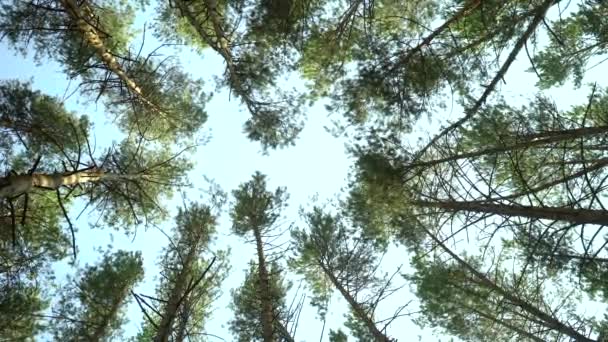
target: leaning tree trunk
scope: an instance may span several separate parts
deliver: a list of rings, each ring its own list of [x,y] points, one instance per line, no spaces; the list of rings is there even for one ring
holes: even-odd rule
[[[500,81],[503,80],[508,70],[526,44],[529,39],[544,20],[546,14],[549,9],[559,1],[553,0],[546,0],[534,10],[535,14],[526,29],[514,44],[511,51],[502,65],[473,106],[467,109],[464,116],[442,130],[420,149],[415,154],[411,160],[416,163],[425,153],[441,139],[460,127],[474,116],[481,108],[485,104],[487,99],[494,90]]]
[[[0,198],[12,198],[33,191],[34,189],[51,190],[56,190],[64,186],[83,185],[83,184],[99,182],[103,180],[109,180],[113,181],[124,180],[132,180],[145,178],[145,175],[137,174],[127,174],[123,175],[119,174],[107,173],[102,170],[95,168],[86,168],[79,171],[58,173],[38,173],[14,175],[10,175],[6,177],[0,178]]]
[[[77,27],[81,32],[87,44],[94,48],[97,55],[110,71],[116,75],[126,85],[129,90],[133,92],[142,103],[152,111],[157,114],[164,116],[163,111],[155,104],[150,101],[143,93],[140,86],[125,72],[120,64],[111,52],[105,45],[96,28],[90,24],[95,16],[92,10],[85,1],[83,5],[78,5],[72,0],[60,0],[62,6],[75,23]]]
[[[491,147],[471,152],[456,154],[448,157],[431,160],[412,163],[407,165],[408,168],[427,167],[441,164],[463,159],[476,158],[487,155],[492,155],[498,153],[520,150],[538,146],[572,140],[579,138],[605,134],[608,132],[608,126],[602,126],[598,127],[586,127],[568,130],[541,132],[541,133],[526,135],[519,137],[513,137],[518,141],[508,145]]]
[[[481,311],[476,308],[463,303],[456,304],[459,305],[473,312],[483,318],[493,323],[504,327],[514,332],[523,337],[535,342],[545,342],[545,340],[535,335],[530,332],[523,329],[507,322],[507,321],[500,319],[488,313]]]
[[[494,291],[500,295],[513,305],[517,306],[534,317],[538,323],[548,328],[570,337],[575,341],[584,342],[593,342],[595,341],[583,335],[568,325],[558,320],[551,314],[545,312],[513,293],[501,287],[482,273],[477,270],[468,263],[462,259],[446,246],[442,241],[429,231],[424,228],[428,236],[449,255],[455,261],[470,272],[478,280],[480,284]]]
[[[555,221],[562,221],[580,224],[589,224],[608,225],[608,212],[603,210],[583,209],[576,209],[556,207],[541,207],[518,205],[513,205],[489,203],[482,201],[467,202],[463,201],[413,201],[411,204],[416,206],[428,208],[436,208],[454,212],[462,211],[480,213],[486,213],[504,216],[513,216],[534,219],[543,219]]]
[[[191,311],[191,305],[190,301],[191,297],[189,297],[184,299],[184,303],[182,305],[180,309],[180,320],[178,321],[178,325],[176,329],[175,328],[176,332],[174,342],[182,342],[186,341],[188,324],[189,315],[191,314],[190,309]]]
[[[595,160],[593,164],[587,165],[578,171],[568,175],[544,184],[539,185],[533,188],[523,191],[500,197],[501,200],[507,200],[514,199],[535,194],[541,191],[547,190],[555,186],[566,183],[573,180],[586,175],[594,171],[599,170],[607,166],[608,166],[608,158],[602,158]]]
[[[260,288],[260,296],[262,304],[261,311],[261,319],[262,331],[264,342],[271,342],[275,341],[273,328],[274,314],[270,284],[270,281],[265,259],[262,239],[259,227],[254,227],[253,231],[254,233],[258,258],[258,276]]]
[[[204,0],[207,11],[207,16],[211,23],[216,36],[211,36],[206,32],[202,24],[197,18],[197,14],[192,12],[190,8],[187,0],[177,0],[176,4],[180,10],[182,16],[186,18],[191,26],[197,31],[201,39],[221,55],[225,62],[228,72],[231,87],[238,96],[242,99],[250,113],[254,114],[257,112],[256,103],[250,92],[246,90],[241,79],[238,74],[237,68],[234,62],[234,58],[225,31],[222,27],[222,20],[217,8],[217,0]]]
[[[38,173],[15,175],[10,175],[0,179],[0,198],[12,198],[31,191],[36,188],[50,190],[56,190],[63,186],[82,184],[100,181],[104,176],[103,171],[96,169],[85,169],[74,172],[54,173],[48,174],[42,173]]]
[[[403,65],[407,63],[416,53],[420,53],[423,48],[428,45],[438,36],[449,28],[449,26],[462,19],[468,15],[482,4],[482,0],[473,0],[466,4],[451,17],[425,37],[420,43],[403,55],[395,65]]]
[[[390,342],[391,340],[384,334],[378,329],[375,323],[363,308],[342,285],[337,279],[333,273],[323,265],[320,265],[325,275],[329,278],[331,282],[344,298],[346,300],[358,319],[362,321],[368,330],[374,337],[377,342]]]

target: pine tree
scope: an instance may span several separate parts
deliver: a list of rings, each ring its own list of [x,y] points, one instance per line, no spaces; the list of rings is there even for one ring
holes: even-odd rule
[[[53,308],[54,321],[50,328],[55,340],[74,341],[108,341],[116,338],[124,319],[123,310],[131,290],[143,277],[143,268],[140,253],[119,251],[111,254],[107,252],[98,265],[89,266],[81,271],[78,279],[71,280],[66,287],[62,289],[57,306]]]
[[[58,100],[31,90],[28,85],[9,81],[2,86],[2,127],[6,132],[7,159],[2,162],[6,175],[0,178],[0,198],[8,202],[8,207],[12,206],[13,223],[21,218],[22,223],[27,221],[29,204],[36,205],[37,197],[56,197],[56,209],[71,225],[67,210],[74,197],[86,197],[85,207],[98,208],[100,214],[110,226],[126,226],[158,220],[166,214],[158,203],[162,197],[169,196],[176,187],[185,184],[182,180],[183,175],[190,167],[190,163],[182,156],[186,151],[176,153],[169,147],[145,147],[142,140],[128,137],[115,146],[95,155],[90,140],[90,124],[86,116],[79,117],[65,110]],[[67,130],[68,134],[55,134],[62,130]]]
[[[137,340],[171,341],[202,340],[201,336],[205,330],[205,324],[209,317],[214,299],[219,295],[222,282],[228,270],[227,261],[228,253],[221,251],[215,256],[210,257],[210,243],[215,232],[216,219],[209,206],[193,203],[184,209],[180,209],[175,220],[176,226],[174,235],[169,246],[165,248],[160,264],[162,270],[160,282],[155,297],[134,294],[146,319]],[[158,308],[150,310],[148,306],[153,304]]]
[[[202,82],[193,80],[177,66],[141,56],[133,56],[128,46],[133,35],[130,29],[138,4],[116,3],[112,1],[88,2],[67,0],[49,4],[42,2],[16,2],[12,5],[3,5],[0,24],[1,32],[17,50],[26,53],[30,42],[34,43],[37,58],[51,58],[61,63],[71,78],[81,77],[81,90],[95,100],[106,94],[108,112],[119,118],[120,126],[126,133],[139,135],[147,140],[173,141],[176,137],[189,138],[206,120],[204,105],[208,98],[202,91]]]
[[[232,223],[232,229],[235,234],[244,237],[251,234],[256,247],[257,261],[256,269],[250,270],[249,275],[250,280],[243,285],[242,293],[233,295],[235,299],[236,320],[239,320],[242,311],[252,314],[249,310],[241,308],[241,306],[252,307],[251,300],[251,287],[254,286],[255,296],[259,296],[258,324],[261,328],[261,336],[249,329],[242,332],[233,328],[239,339],[245,342],[247,336],[269,342],[281,339],[291,340],[293,338],[287,334],[286,322],[281,321],[284,317],[284,297],[282,281],[273,278],[280,277],[279,266],[267,261],[265,237],[275,229],[281,214],[281,210],[286,206],[287,194],[285,189],[279,187],[273,192],[267,190],[266,176],[257,171],[250,181],[242,184],[233,193],[235,203],[230,212]],[[271,264],[273,269],[269,268]]]
[[[562,321],[557,315],[559,311],[571,310],[575,299],[564,298],[559,305],[561,309],[552,309],[543,295],[544,288],[542,278],[536,279],[530,275],[512,275],[500,268],[500,261],[490,275],[479,271],[480,264],[478,260],[466,260],[460,257],[450,249],[439,239],[429,232],[429,235],[435,244],[449,255],[450,261],[446,263],[439,261],[427,261],[422,258],[417,258],[416,265],[417,273],[409,278],[417,285],[417,293],[422,302],[422,311],[432,324],[441,326],[464,340],[484,341],[489,331],[505,340],[513,339],[531,341],[561,340],[596,341],[589,336],[596,322],[579,318],[575,312],[562,313],[569,321]]]
[[[284,75],[294,68],[290,54],[294,53],[290,41],[291,31],[298,29],[298,23],[320,10],[314,10],[316,1],[296,1],[303,4],[291,4],[274,1],[261,1],[248,3],[244,1],[204,0],[189,1],[179,0],[172,4],[166,3],[161,4],[159,9],[160,17],[157,21],[157,34],[167,40],[186,43],[198,49],[209,47],[221,56],[227,66],[221,84],[227,86],[242,103],[251,116],[244,125],[246,133],[251,140],[259,141],[264,149],[293,145],[302,128],[301,115],[302,102],[296,92],[285,92],[279,84],[279,77]],[[304,13],[295,11],[297,6],[302,6]],[[281,15],[277,17],[271,13],[280,11]],[[240,29],[238,25],[243,25],[245,29]]]
[[[377,264],[377,256],[378,250],[373,241],[357,236],[355,230],[349,229],[342,223],[341,218],[324,213],[320,208],[314,208],[312,212],[306,215],[309,230],[298,230],[293,232],[293,238],[296,256],[292,264],[297,273],[302,274],[309,283],[313,293],[312,303],[317,305],[322,312],[327,309],[321,306],[328,301],[332,288],[338,291],[347,303],[353,315],[350,321],[352,330],[358,330],[369,339],[377,341],[392,341],[374,319],[374,312],[383,295],[382,287],[389,287],[382,280],[375,275]],[[357,329],[357,322],[361,324],[361,329]],[[366,340],[364,336],[359,340]]]

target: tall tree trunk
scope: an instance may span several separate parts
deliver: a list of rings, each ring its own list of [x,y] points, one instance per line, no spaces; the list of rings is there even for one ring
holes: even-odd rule
[[[163,116],[165,116],[162,110],[155,104],[150,101],[143,93],[140,86],[125,72],[120,64],[111,52],[105,45],[96,28],[89,23],[95,18],[95,14],[85,1],[82,5],[78,5],[72,0],[60,0],[61,4],[81,32],[87,44],[94,48],[97,55],[110,71],[116,75],[126,85],[129,90],[133,92],[142,103],[152,111]]]
[[[33,189],[56,190],[63,186],[70,186],[74,185],[98,182],[104,180],[120,181],[121,180],[132,180],[145,178],[145,175],[137,174],[127,174],[123,175],[110,173],[106,173],[102,170],[94,168],[88,168],[73,172],[53,173],[39,173],[15,175],[10,175],[6,177],[0,178],[0,198],[10,198],[18,196],[22,194],[31,192]]]
[[[181,269],[173,281],[173,287],[168,298],[162,314],[162,319],[158,325],[158,329],[154,341],[157,342],[168,342],[171,335],[174,322],[184,298],[189,282],[191,266],[195,259],[197,250],[197,244],[193,244],[188,251],[188,253],[183,260]]]
[[[176,333],[174,341],[177,342],[182,342],[186,341],[187,333],[187,328],[189,316],[192,313],[188,311],[192,308],[190,308],[190,297],[185,299],[183,305],[181,306],[180,313],[181,316],[176,329]]]
[[[277,322],[278,329],[280,330],[280,334],[283,339],[287,342],[295,342],[294,338],[292,337],[290,333],[287,329],[283,322]]]
[[[491,289],[500,295],[514,305],[520,308],[537,319],[539,324],[572,338],[576,341],[583,342],[595,342],[595,341],[583,335],[568,325],[558,320],[551,314],[545,312],[529,303],[524,299],[498,285],[484,274],[477,270],[461,258],[445,245],[442,241],[429,231],[423,227],[428,236],[449,255],[456,262],[467,270],[477,279],[479,284]]]
[[[374,337],[377,342],[391,342],[391,339],[390,339],[378,329],[374,321],[369,316],[363,308],[352,296],[340,283],[332,272],[328,269],[323,264],[319,263],[323,271],[343,297],[347,302],[359,320],[360,319],[362,321],[368,330]]]
[[[443,209],[452,212],[464,211],[469,212],[486,213],[498,215],[523,217],[533,219],[543,219],[555,221],[562,221],[580,224],[589,224],[608,225],[608,212],[603,210],[583,209],[575,209],[555,207],[540,207],[517,205],[498,204],[482,202],[436,201],[413,201],[412,205],[422,207]]]
[[[423,167],[432,166],[461,159],[474,158],[504,152],[524,149],[536,146],[553,143],[577,139],[578,138],[604,134],[608,132],[608,126],[602,126],[598,127],[587,127],[569,130],[551,131],[517,137],[513,137],[519,141],[509,145],[492,147],[483,149],[476,151],[458,154],[443,158],[426,161],[415,162],[407,165],[408,168]]]
[[[54,173],[49,174],[39,173],[16,175],[10,175],[0,179],[0,198],[8,198],[17,196],[31,191],[36,188],[51,190],[56,190],[63,186],[82,184],[100,181],[104,176],[103,171],[96,169],[86,169],[74,172]]]
[[[255,239],[258,258],[258,274],[260,285],[260,289],[261,291],[260,296],[262,304],[261,321],[262,327],[262,331],[264,342],[274,342],[274,328],[273,330],[274,313],[271,292],[269,275],[266,267],[266,263],[264,254],[263,243],[259,227],[254,227],[253,230]]]

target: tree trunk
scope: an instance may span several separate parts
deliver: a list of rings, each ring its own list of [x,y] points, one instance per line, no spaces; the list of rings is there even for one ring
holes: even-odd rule
[[[538,186],[534,188],[530,188],[529,190],[500,197],[500,198],[494,200],[506,200],[513,199],[537,193],[544,190],[550,189],[550,188],[560,184],[566,183],[577,178],[584,176],[589,173],[603,168],[604,167],[608,166],[608,158],[602,158],[597,160],[591,165],[586,165],[580,170],[576,172],[569,175],[544,184]],[[492,199],[488,199],[487,201],[492,201]]]
[[[481,311],[473,307],[471,307],[465,304],[459,304],[464,307],[482,317],[494,323],[502,326],[516,333],[522,337],[524,337],[532,341],[539,342],[546,342],[542,339],[529,332],[509,323],[502,319],[499,319],[487,313]]]
[[[575,209],[555,207],[539,207],[518,205],[496,204],[476,201],[478,202],[440,201],[436,202],[428,201],[413,201],[412,205],[422,207],[443,209],[452,212],[464,211],[469,212],[486,213],[505,216],[512,216],[523,217],[533,219],[543,219],[555,221],[562,221],[580,224],[589,224],[608,225],[608,212],[603,210],[583,209]]]
[[[455,260],[460,265],[469,271],[474,277],[478,279],[480,284],[495,291],[514,305],[519,307],[526,312],[538,319],[538,323],[546,327],[559,332],[572,338],[576,341],[583,342],[595,342],[595,341],[583,335],[576,330],[558,320],[551,315],[543,311],[529,303],[525,300],[499,286],[485,275],[477,270],[457,255],[450,249],[437,237],[425,228],[423,228],[431,239]]]
[[[391,340],[385,335],[376,327],[375,323],[369,316],[362,307],[352,296],[339,282],[331,271],[329,271],[323,264],[319,264],[323,271],[343,297],[348,303],[351,308],[357,317],[359,319],[364,323],[368,330],[374,337],[377,342],[391,342]]]
[[[500,80],[503,80],[505,75],[512,64],[529,39],[543,21],[547,12],[557,1],[555,0],[545,0],[541,5],[534,10],[536,13],[528,26],[516,42],[503,64],[489,84],[488,84],[483,93],[470,109],[465,110],[465,115],[461,118],[448,126],[432,138],[430,142],[424,145],[412,158],[413,162],[417,162],[426,152],[429,148],[436,144],[439,140],[460,127],[472,117],[476,114],[486,101],[489,96],[494,90]]]
[[[182,342],[186,341],[188,320],[190,314],[189,309],[190,311],[190,298],[186,298],[180,310],[180,314],[181,316],[176,329],[176,333],[174,341],[177,342]]]
[[[22,194],[31,192],[33,189],[56,190],[64,186],[69,186],[89,183],[93,183],[105,180],[115,181],[144,179],[146,176],[142,174],[128,174],[122,175],[120,174],[106,173],[102,170],[94,168],[88,168],[73,172],[53,173],[39,173],[15,175],[10,175],[6,177],[0,178],[0,198],[12,198]]]
[[[226,34],[221,25],[222,21],[217,9],[217,0],[204,0],[207,11],[208,17],[213,27],[215,38],[206,33],[201,22],[197,21],[196,14],[191,11],[186,0],[177,0],[176,3],[180,10],[182,15],[187,19],[190,24],[197,32],[202,40],[206,42],[211,47],[222,56],[227,66],[231,87],[235,92],[244,102],[250,113],[255,114],[257,111],[255,102],[251,97],[250,93],[244,89],[243,84],[238,75],[234,62],[233,57]]]
[[[94,48],[97,55],[110,71],[116,75],[126,85],[129,90],[133,92],[142,103],[152,111],[162,116],[166,116],[160,108],[145,97],[139,85],[130,77],[127,74],[112,53],[106,47],[96,28],[89,23],[95,16],[92,10],[85,1],[82,5],[78,6],[73,0],[60,0],[62,6],[75,23],[77,27],[81,32],[87,44]]]
[[[425,167],[432,166],[448,162],[469,158],[476,158],[486,155],[490,155],[498,153],[524,149],[536,146],[577,139],[578,138],[608,133],[608,126],[601,126],[599,127],[587,127],[575,129],[558,131],[549,131],[515,138],[520,141],[509,145],[492,147],[476,151],[458,154],[443,158],[418,162],[407,165],[408,168]]]
[[[258,258],[258,273],[261,291],[260,295],[262,307],[261,317],[262,331],[264,342],[275,342],[273,324],[274,318],[269,276],[265,260],[262,237],[259,227],[254,227],[253,230],[255,238]]]
[[[285,341],[290,342],[295,342],[294,338],[291,335],[285,326],[282,322],[277,322],[278,328],[280,331],[281,335]]]
[[[85,169],[74,172],[54,173],[49,174],[39,173],[16,175],[10,175],[0,179],[0,198],[12,198],[31,191],[35,188],[50,190],[55,190],[65,186],[97,182],[104,178],[106,175],[103,171],[96,169]]]

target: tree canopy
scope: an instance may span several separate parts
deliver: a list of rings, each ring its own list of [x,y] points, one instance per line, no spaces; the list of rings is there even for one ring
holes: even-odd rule
[[[605,80],[608,39],[608,2],[601,0],[285,0],[0,0],[0,18],[0,112],[0,341],[191,341],[379,341],[452,339],[458,341],[605,341],[608,337],[608,211],[605,203],[608,177],[608,85]]]

